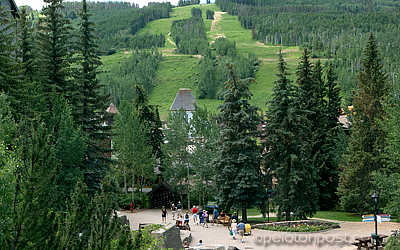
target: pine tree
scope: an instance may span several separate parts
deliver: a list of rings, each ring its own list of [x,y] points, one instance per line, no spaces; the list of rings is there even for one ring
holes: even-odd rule
[[[318,169],[319,180],[317,181],[319,193],[318,204],[321,209],[332,209],[338,201],[337,191],[339,175],[338,165],[340,164],[344,150],[347,146],[345,138],[346,137],[338,119],[341,113],[340,104],[341,106],[340,88],[336,83],[336,75],[331,62],[329,62],[326,67],[325,72],[325,82],[321,82],[323,90],[316,93],[325,93],[319,97],[321,105],[321,109],[317,110],[318,118],[318,125],[316,126],[316,130],[320,143],[314,144],[314,150],[319,153],[314,155],[314,164]],[[318,68],[317,64],[315,70]]]
[[[21,92],[19,74],[20,65],[18,60],[12,55],[15,51],[15,42],[16,38],[15,33],[13,29],[14,21],[9,18],[9,11],[5,11],[6,7],[0,6],[0,70],[0,92],[5,92],[8,96],[11,102],[11,110],[14,114],[18,108],[19,103],[18,96],[20,90]]]
[[[66,210],[67,211],[58,213],[58,228],[56,238],[58,249],[70,249],[75,250],[84,249],[88,249],[89,245],[91,223],[90,219],[93,214],[94,209],[90,198],[87,193],[87,187],[85,183],[78,181],[71,196],[71,199],[67,201]]]
[[[383,98],[387,95],[388,89],[386,81],[386,74],[383,70],[383,65],[374,36],[371,32],[367,45],[364,50],[364,56],[362,60],[363,70],[357,74],[358,84],[358,89],[354,97],[353,102],[354,110],[352,132],[349,142],[348,152],[346,156],[346,163],[340,176],[340,184],[339,188],[341,204],[342,208],[346,211],[354,211],[359,213],[371,211],[371,197],[372,192],[371,175],[372,171],[378,171],[382,168],[384,158],[382,154],[385,144],[386,134],[383,130],[379,122],[386,116],[382,106]]]
[[[288,78],[289,74],[286,65],[280,53],[278,64],[278,79],[275,83],[273,91],[273,99],[268,102],[268,110],[266,113],[266,122],[265,131],[266,135],[265,148],[266,153],[265,158],[266,164],[266,168],[270,168],[277,181],[277,195],[274,202],[279,206],[278,215],[279,220],[284,213],[288,221],[293,211],[295,217],[302,219],[315,213],[318,209],[317,202],[318,195],[317,188],[315,181],[317,174],[309,156],[310,148],[311,148],[309,135],[310,133],[309,122],[306,116],[306,112],[300,108],[300,101],[297,96],[296,89]]]
[[[157,106],[153,105],[150,105],[148,101],[149,97],[146,91],[142,85],[134,85],[134,97],[133,102],[134,108],[141,124],[148,129],[146,132],[153,150],[153,153],[160,162],[162,161],[163,155],[161,148],[161,146],[163,143],[163,139],[164,135],[161,129],[162,127],[162,123],[160,119]]]
[[[213,164],[215,167],[215,183],[219,190],[218,196],[219,203],[224,205],[226,209],[234,208],[243,210],[242,214],[244,221],[247,221],[246,209],[261,205],[266,197],[265,188],[261,185],[263,179],[260,167],[260,149],[256,142],[257,126],[261,122],[260,108],[249,104],[252,94],[249,90],[249,85],[255,82],[253,78],[242,79],[233,72],[234,65],[227,63],[227,72],[228,80],[225,84],[226,91],[222,94],[224,98],[224,103],[218,106],[219,112],[216,117],[219,124],[223,125],[218,143],[218,155],[215,159]]]
[[[76,45],[75,43],[76,61],[78,67],[73,70],[74,84],[70,83],[68,90],[68,99],[71,105],[75,126],[80,126],[84,135],[88,137],[86,153],[81,167],[85,177],[85,182],[88,186],[89,193],[99,189],[99,180],[103,178],[107,173],[109,169],[110,159],[104,156],[111,152],[109,145],[110,131],[110,126],[103,126],[104,122],[108,121],[109,116],[106,111],[107,107],[107,103],[110,99],[110,94],[100,94],[103,87],[98,80],[99,67],[101,64],[98,47],[95,42],[97,38],[93,35],[94,31],[94,23],[89,20],[91,15],[89,12],[86,0],[82,1],[82,8],[79,14],[80,20]]]
[[[46,99],[47,109],[51,112],[50,96],[53,91],[63,95],[68,101],[73,93],[69,93],[69,84],[71,73],[70,62],[71,64],[71,44],[70,46],[71,32],[72,28],[69,24],[69,20],[64,18],[61,13],[61,11],[64,7],[62,5],[62,0],[44,0],[47,5],[42,11],[43,17],[39,20],[40,24],[38,28],[38,35],[37,39],[39,43],[40,55],[40,65],[41,67],[39,73],[40,77],[40,81],[43,87],[44,93]]]
[[[87,249],[92,250],[97,250],[110,249],[111,244],[115,237],[117,237],[121,224],[120,220],[118,218],[116,211],[118,205],[116,200],[115,187],[110,179],[106,178],[102,183],[102,189],[100,194],[95,194],[93,199],[93,203],[94,209],[90,221],[91,226],[90,233],[90,243]]]
[[[10,232],[10,236],[7,240],[7,249],[24,249],[29,246],[34,246],[41,249],[54,249],[55,229],[56,225],[55,220],[55,213],[53,209],[54,193],[54,185],[57,172],[57,166],[52,143],[52,137],[44,126],[42,121],[39,120],[28,121],[24,126],[23,136],[19,140],[19,158],[21,159],[16,171],[16,183],[13,209],[13,224]]]

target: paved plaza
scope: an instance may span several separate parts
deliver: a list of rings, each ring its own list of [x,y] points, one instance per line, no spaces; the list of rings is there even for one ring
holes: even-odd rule
[[[350,244],[355,237],[371,235],[374,230],[374,222],[341,222],[340,227],[342,228],[326,230],[322,232],[308,233],[286,233],[256,229],[252,229],[251,235],[244,237],[244,243],[240,243],[238,234],[235,241],[232,239],[226,226],[208,224],[208,228],[197,225],[193,225],[192,217],[190,217],[190,223],[192,235],[192,241],[190,246],[193,246],[201,239],[205,245],[210,244],[219,244],[224,245],[226,249],[230,246],[235,246],[242,250],[247,249],[255,249],[260,250],[265,249],[288,250],[296,249],[303,250],[314,250],[318,249],[329,250],[334,249],[353,250],[357,248]],[[138,223],[161,223],[161,209],[142,209],[136,210],[132,213],[130,211],[118,212],[120,216],[127,215],[130,222],[131,229],[138,229]],[[378,233],[388,235],[392,232],[390,231],[398,228],[400,224],[392,222],[384,222],[381,224],[378,223]],[[168,215],[167,222],[174,222],[168,209]],[[186,209],[181,212],[185,213]]]

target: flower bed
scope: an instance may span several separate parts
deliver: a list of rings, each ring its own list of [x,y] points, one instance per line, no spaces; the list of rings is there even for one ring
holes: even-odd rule
[[[332,224],[324,222],[314,221],[292,221],[290,222],[282,222],[266,224],[262,225],[258,225],[257,228],[267,230],[275,231],[292,232],[312,232],[329,229],[332,227]]]

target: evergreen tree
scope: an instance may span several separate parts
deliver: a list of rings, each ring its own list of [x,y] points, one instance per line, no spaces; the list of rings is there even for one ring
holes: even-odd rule
[[[99,72],[98,68],[101,64],[98,47],[95,42],[96,38],[93,34],[94,30],[94,23],[89,20],[90,16],[86,0],[82,1],[82,8],[79,14],[80,20],[75,51],[76,53],[76,63],[78,66],[74,71],[74,84],[70,84],[68,91],[69,99],[76,126],[81,126],[83,134],[88,137],[86,154],[82,166],[85,176],[85,181],[88,186],[88,190],[92,192],[98,188],[99,180],[103,178],[108,171],[109,158],[104,156],[111,151],[109,146],[110,130],[110,126],[103,126],[104,122],[108,121],[109,116],[106,111],[107,107],[107,103],[110,99],[110,95],[100,93],[103,87],[97,78]]]
[[[43,8],[42,13],[43,17],[39,20],[40,24],[38,28],[38,35],[37,39],[39,43],[40,55],[41,55],[40,62],[41,67],[39,73],[40,77],[40,81],[43,87],[44,93],[46,99],[47,109],[51,111],[50,94],[54,91],[57,93],[62,94],[68,101],[73,93],[68,90],[71,73],[70,65],[71,61],[71,50],[70,41],[72,28],[70,27],[68,19],[63,18],[61,11],[63,9],[62,0],[45,0],[43,1],[48,4]]]
[[[247,221],[246,209],[261,205],[266,197],[265,189],[262,185],[262,173],[260,167],[260,160],[259,147],[256,142],[255,137],[258,133],[257,126],[261,121],[260,108],[249,104],[252,94],[249,90],[249,85],[255,82],[253,78],[240,79],[233,70],[234,65],[227,63],[227,72],[228,80],[225,84],[226,91],[222,94],[224,98],[224,103],[218,106],[219,112],[216,117],[219,124],[223,125],[218,143],[218,155],[215,159],[213,164],[215,167],[215,183],[219,190],[218,196],[219,204],[223,204],[226,209],[235,208],[243,210],[242,214],[244,221]]]
[[[0,92],[5,92],[9,96],[11,103],[10,102],[12,112],[15,113],[18,108],[19,102],[18,95],[21,90],[20,86],[19,71],[20,66],[17,59],[12,55],[15,51],[15,42],[16,38],[15,33],[13,29],[14,22],[9,17],[9,11],[5,11],[6,7],[0,6],[0,70]]]
[[[76,185],[74,190],[71,196],[71,199],[67,201],[67,208],[65,212],[60,212],[58,215],[58,228],[56,238],[58,249],[71,249],[75,250],[84,249],[88,249],[89,245],[89,239],[90,233],[91,223],[90,219],[93,214],[93,206],[90,198],[87,193],[87,188],[85,183],[79,181]]]
[[[20,159],[16,172],[16,183],[15,192],[13,200],[13,223],[6,244],[6,249],[24,249],[31,245],[41,249],[53,249],[55,246],[55,213],[53,209],[54,198],[54,185],[57,172],[57,166],[52,143],[52,137],[41,121],[33,120],[32,122],[28,121],[24,126],[23,136],[19,140],[19,147]]]
[[[370,197],[372,192],[371,175],[372,171],[378,171],[382,168],[384,157],[382,153],[384,149],[386,136],[386,132],[384,132],[380,123],[384,118],[386,114],[382,106],[382,101],[386,97],[388,90],[386,79],[387,75],[383,70],[383,63],[379,53],[375,38],[371,32],[367,45],[364,50],[364,57],[362,60],[364,70],[358,73],[357,77],[358,81],[358,89],[354,97],[353,102],[354,110],[352,132],[349,142],[348,152],[346,156],[346,163],[340,176],[340,184],[339,188],[341,204],[344,211],[354,211],[359,213],[371,211],[371,199]]]
[[[317,183],[318,184],[319,194],[318,203],[321,209],[332,209],[338,201],[337,190],[339,179],[339,171],[338,167],[342,162],[342,156],[347,146],[347,137],[344,133],[343,129],[338,119],[341,114],[341,103],[340,88],[336,83],[336,75],[334,71],[332,62],[329,62],[326,68],[325,75],[325,81],[324,86],[326,93],[326,100],[324,103],[324,115],[321,120],[323,121],[324,137],[320,139],[323,141],[320,151],[324,153],[320,157],[322,164],[320,165],[316,164],[319,168],[319,176],[320,178]]]
[[[297,96],[296,89],[288,78],[289,74],[286,65],[280,53],[278,64],[278,79],[275,83],[273,91],[273,99],[268,102],[268,110],[266,113],[266,123],[265,130],[266,134],[265,149],[266,153],[265,157],[266,165],[272,172],[277,181],[277,195],[274,202],[279,206],[278,213],[278,219],[284,214],[289,221],[292,211],[295,217],[304,219],[307,216],[312,216],[318,209],[317,203],[318,193],[315,181],[317,177],[317,173],[309,157],[310,147],[310,140],[309,136],[310,132],[309,123],[306,117],[306,112],[300,108],[300,101]]]
[[[92,250],[97,250],[110,249],[111,244],[115,237],[118,237],[118,232],[120,228],[121,224],[120,220],[118,218],[116,211],[118,205],[116,200],[115,187],[110,179],[106,178],[102,183],[102,189],[100,194],[95,194],[93,199],[93,203],[94,209],[90,221],[91,226],[90,233],[90,243],[87,249]]]
[[[162,123],[160,119],[157,106],[153,105],[150,105],[148,101],[149,97],[146,91],[142,85],[134,85],[134,94],[133,105],[140,122],[143,126],[147,128],[147,136],[153,149],[153,153],[160,162],[162,161],[163,155],[161,148],[163,141]]]

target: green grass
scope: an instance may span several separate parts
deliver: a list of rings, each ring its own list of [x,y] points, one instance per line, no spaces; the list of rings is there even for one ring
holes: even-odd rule
[[[264,104],[271,98],[273,83],[276,79],[278,54],[279,50],[278,46],[265,45],[251,38],[251,30],[247,30],[242,28],[238,20],[237,16],[232,16],[226,13],[221,15],[221,19],[216,24],[216,31],[210,31],[212,20],[206,20],[206,9],[217,11],[221,10],[214,4],[207,5],[195,5],[173,8],[170,18],[156,20],[149,23],[136,34],[143,34],[145,32],[168,35],[173,20],[189,18],[193,7],[200,8],[203,13],[203,18],[209,42],[215,40],[215,36],[224,34],[229,40],[236,42],[237,52],[246,55],[250,52],[260,60],[272,60],[270,61],[263,61],[255,75],[257,83],[250,86],[250,90],[253,94],[250,104],[259,106],[263,111],[268,107]],[[150,104],[156,104],[161,106],[159,109],[162,121],[166,119],[170,108],[178,90],[181,88],[190,88],[195,96],[199,77],[199,59],[195,57],[191,56],[173,53],[175,46],[166,41],[165,46],[158,49],[164,54],[164,60],[159,63],[154,80],[155,87],[149,98]],[[290,78],[295,79],[295,72],[301,52],[298,51],[298,47],[292,47],[280,46],[291,74]],[[106,70],[110,68],[110,65],[121,63],[127,55],[122,50],[112,55],[100,57],[103,63],[101,70]],[[210,112],[215,112],[218,105],[222,103],[222,100],[197,99],[199,106],[206,106]]]
[[[318,211],[313,217],[317,218],[333,220],[341,221],[356,222],[362,222],[362,215],[356,214],[357,213],[352,213],[333,211]]]
[[[168,113],[177,93],[180,88],[190,88],[194,92],[196,83],[199,77],[198,65],[199,59],[191,56],[169,56],[164,58],[166,59],[160,63],[159,62],[154,81],[154,89],[150,96],[149,101],[152,104],[160,105],[159,111],[162,120],[166,120]]]

